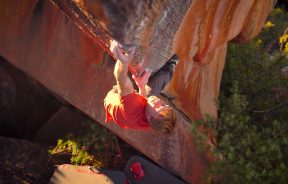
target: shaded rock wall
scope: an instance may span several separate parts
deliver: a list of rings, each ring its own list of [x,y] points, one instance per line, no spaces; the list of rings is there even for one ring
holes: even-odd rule
[[[147,66],[153,67],[154,71],[158,70],[173,53],[177,53],[180,57],[180,61],[176,69],[174,78],[165,91],[176,98],[172,103],[189,117],[187,118],[177,111],[177,124],[175,130],[168,136],[157,135],[152,132],[140,132],[120,129],[112,123],[104,124],[103,98],[115,82],[112,74],[114,63],[104,52],[97,41],[70,18],[64,10],[57,7],[58,0],[43,1],[39,0],[28,0],[19,2],[15,0],[2,0],[0,4],[0,55],[19,68],[40,82],[49,89],[94,119],[110,129],[126,141],[168,170],[181,177],[190,183],[201,183],[201,179],[212,158],[198,152],[190,130],[190,119],[200,119],[206,113],[216,116],[217,112],[215,102],[218,96],[221,77],[224,65],[228,41],[247,41],[259,32],[273,4],[273,0],[232,0],[228,1],[216,0],[203,0],[179,1],[175,0],[159,1],[113,1],[78,1],[81,6],[95,15],[99,22],[108,33],[120,41],[127,43],[135,43],[139,46],[135,60],[135,65],[144,58]],[[100,3],[95,10],[93,3]]]
[[[144,58],[146,66],[153,69],[154,72],[161,68],[165,63],[173,54],[172,47],[174,36],[180,25],[185,14],[191,3],[191,0],[184,0],[180,1],[174,0],[145,0],[141,1],[133,0],[115,1],[111,0],[107,1],[101,0],[75,0],[79,6],[94,16],[97,20],[113,38],[121,42],[121,43],[134,44],[138,46],[134,60],[134,64],[141,62]]]
[[[59,108],[61,104],[48,92],[38,83],[30,77],[28,77],[19,70],[14,68],[1,57],[0,58],[0,135],[5,136],[12,137],[23,138],[31,140],[40,127],[47,122],[50,118]]]

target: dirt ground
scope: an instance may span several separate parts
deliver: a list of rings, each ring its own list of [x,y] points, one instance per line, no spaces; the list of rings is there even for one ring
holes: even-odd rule
[[[49,157],[47,151],[48,147],[45,145],[38,144],[24,140],[5,137],[0,137],[0,183],[3,184],[29,184],[45,184],[49,182],[49,180],[53,173],[54,167],[47,162]]]

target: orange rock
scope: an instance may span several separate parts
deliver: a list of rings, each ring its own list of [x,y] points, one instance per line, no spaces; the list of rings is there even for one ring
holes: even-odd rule
[[[196,148],[196,141],[191,132],[191,120],[200,119],[206,114],[217,116],[217,108],[215,102],[218,98],[222,73],[224,67],[228,41],[247,41],[257,35],[263,25],[268,14],[272,8],[274,0],[189,0],[185,1],[173,0],[144,1],[114,1],[76,0],[82,8],[86,8],[86,12],[81,15],[69,6],[59,8],[56,2],[71,5],[71,1],[57,0],[26,0],[21,2],[14,0],[1,0],[0,5],[0,55],[17,67],[42,83],[45,87],[111,130],[123,139],[168,170],[181,177],[188,182],[196,184],[203,182],[202,178],[207,170],[210,162],[214,160],[212,154],[199,152]],[[165,89],[168,95],[176,97],[172,104],[177,114],[177,125],[171,134],[167,136],[156,135],[152,132],[140,132],[121,129],[112,123],[104,125],[104,115],[103,100],[106,94],[115,82],[113,76],[114,62],[109,60],[104,53],[109,47],[108,41],[110,35],[124,43],[136,43],[139,47],[136,54],[134,65],[145,59],[145,66],[151,67],[156,71],[175,53],[179,54],[180,60],[170,85]],[[101,37],[102,32],[95,33],[89,26],[85,31],[82,26],[92,25],[98,23],[110,33]],[[96,22],[88,20],[79,26],[83,17],[88,15],[89,11],[97,18]],[[94,3],[100,6],[96,8]]]
[[[206,113],[216,117],[217,111],[216,102],[218,98],[222,73],[225,62],[228,41],[247,41],[256,36],[263,26],[268,15],[273,6],[273,0],[262,1],[260,0],[249,1],[239,0],[226,1],[216,0],[211,1],[203,0],[195,0],[190,7],[185,16],[174,38],[173,47],[174,52],[180,55],[180,62],[177,68],[172,82],[167,91],[171,95],[176,97],[175,103],[184,112],[193,119],[197,119],[202,118]]]

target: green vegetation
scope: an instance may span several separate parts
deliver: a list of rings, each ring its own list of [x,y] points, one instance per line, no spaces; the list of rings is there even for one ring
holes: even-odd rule
[[[81,143],[79,144],[76,138],[73,138],[73,136],[69,136],[65,139],[59,139],[57,142],[57,146],[53,149],[48,152],[52,155],[63,153],[70,153],[71,155],[71,159],[70,159],[72,164],[81,165],[92,165],[97,168],[100,168],[102,164],[100,161],[96,160],[95,156],[92,155],[88,153],[85,149],[86,148],[82,148]]]
[[[54,148],[49,150],[49,153],[51,157],[50,161],[54,164],[63,164],[69,162],[76,165],[90,165],[99,168],[104,167],[117,168],[122,166],[127,158],[133,152],[131,148],[120,140],[107,129],[93,122],[90,129],[84,134],[80,136],[76,136],[71,134],[66,136],[66,137],[58,140],[57,144]],[[69,159],[67,162],[67,158]],[[123,154],[121,153],[126,152]]]
[[[209,119],[197,123],[205,126],[214,128],[215,135],[217,139],[217,146],[216,153],[218,160],[213,165],[208,175],[212,177],[214,182],[239,184],[248,183],[288,183],[288,177],[288,81],[281,73],[281,69],[288,65],[288,37],[287,33],[288,19],[288,13],[280,9],[275,9],[271,14],[263,30],[258,37],[246,44],[230,44],[223,76],[219,102],[219,116],[217,120]],[[204,140],[205,136],[197,136]]]

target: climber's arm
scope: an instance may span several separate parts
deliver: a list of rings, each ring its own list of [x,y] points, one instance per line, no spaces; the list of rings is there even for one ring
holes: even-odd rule
[[[134,91],[132,83],[128,77],[127,75],[128,69],[128,65],[127,63],[123,63],[121,60],[117,60],[116,65],[115,63],[114,74],[117,83],[118,89],[118,94],[119,92],[120,96],[124,96],[133,92]]]
[[[128,67],[132,60],[135,52],[135,49],[133,48],[129,49],[127,54],[126,52],[125,52],[118,43],[119,42],[112,42],[111,46],[110,48],[113,54],[117,57],[117,61],[114,68],[114,75],[117,83],[118,89],[118,94],[119,92],[120,96],[124,96],[133,92],[134,91],[132,83],[128,77],[127,75],[128,71]]]

